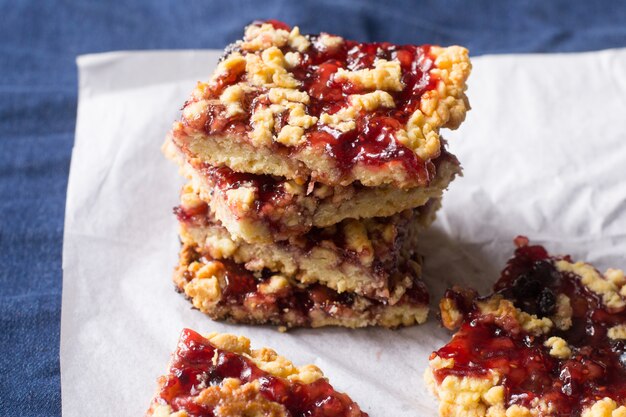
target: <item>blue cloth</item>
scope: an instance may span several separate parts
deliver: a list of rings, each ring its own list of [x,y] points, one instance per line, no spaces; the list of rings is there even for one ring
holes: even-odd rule
[[[351,0],[183,1],[107,2],[99,0],[77,1],[0,1],[0,284],[0,416],[60,416],[59,342],[62,276],[61,261],[64,208],[69,164],[74,135],[77,89],[75,58],[79,54],[126,49],[220,48],[241,36],[243,26],[255,19],[276,18],[301,27],[304,32],[328,31],[359,40],[410,43],[462,44],[468,46],[474,55],[490,53],[577,51],[626,46],[626,6],[620,1],[563,0],[555,1],[401,1]]]

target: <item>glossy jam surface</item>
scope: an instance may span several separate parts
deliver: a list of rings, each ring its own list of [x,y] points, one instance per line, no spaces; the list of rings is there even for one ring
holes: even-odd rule
[[[192,417],[214,417],[214,410],[196,401],[198,394],[205,388],[221,384],[225,378],[234,378],[240,380],[242,385],[254,381],[258,381],[261,395],[270,401],[282,404],[292,417],[318,417],[367,416],[347,395],[336,392],[328,382],[322,378],[309,384],[288,381],[261,370],[249,359],[235,353],[216,348],[206,339],[192,330],[184,329],[171,363],[169,375],[165,377],[157,401],[171,405],[174,412],[184,410]]]
[[[433,61],[430,51],[430,46],[396,45],[389,43],[362,43],[346,40],[338,47],[328,48],[323,45],[319,36],[310,36],[310,47],[301,53],[300,63],[289,70],[301,84],[300,90],[307,92],[311,102],[305,106],[307,114],[318,117],[323,113],[333,114],[349,105],[348,97],[353,94],[364,94],[371,91],[347,81],[335,80],[333,76],[339,69],[356,70],[372,68],[376,59],[399,60],[402,71],[401,79],[404,87],[401,91],[390,92],[396,105],[394,109],[380,108],[374,111],[363,111],[355,117],[356,129],[343,133],[326,125],[315,125],[306,130],[306,143],[292,150],[276,145],[277,151],[286,153],[297,152],[303,147],[312,147],[323,152],[335,161],[337,168],[347,171],[357,164],[373,167],[385,165],[398,165],[423,183],[427,183],[431,166],[428,161],[422,161],[416,154],[396,140],[394,132],[406,125],[410,116],[419,106],[421,97],[428,91],[436,88],[437,80],[431,72]],[[243,101],[243,113],[227,118],[223,116],[219,106],[211,106],[206,117],[201,120],[206,134],[241,134],[252,130],[250,115],[259,106],[267,106],[271,104],[262,90],[248,93]],[[209,98],[216,99],[226,87],[245,80],[246,75],[231,76],[227,73],[218,79],[207,93]],[[270,21],[278,29],[291,30],[284,23]],[[286,123],[287,116],[286,112],[278,121],[277,130]],[[282,53],[295,52],[288,46],[284,46]]]
[[[480,377],[490,370],[496,370],[503,378],[502,382],[506,389],[506,405],[517,404],[530,407],[533,399],[540,397],[553,406],[559,416],[580,416],[581,409],[604,397],[609,397],[620,403],[626,403],[626,352],[624,340],[613,340],[607,337],[607,328],[626,323],[626,311],[608,311],[595,294],[591,293],[582,285],[578,276],[559,272],[554,266],[554,260],[570,258],[552,258],[542,246],[529,246],[525,238],[518,238],[516,254],[508,263],[494,289],[522,310],[540,317],[548,317],[555,314],[557,295],[564,294],[570,298],[573,311],[571,327],[565,331],[554,327],[547,335],[533,336],[523,331],[517,322],[496,324],[491,316],[480,314],[473,300],[462,294],[449,290],[445,297],[454,299],[466,318],[450,343],[434,354],[443,358],[454,358],[455,367],[437,370],[434,375],[440,382],[448,375]],[[544,347],[545,340],[553,335],[563,338],[571,348],[573,354],[567,359],[559,359],[549,354],[549,348]]]

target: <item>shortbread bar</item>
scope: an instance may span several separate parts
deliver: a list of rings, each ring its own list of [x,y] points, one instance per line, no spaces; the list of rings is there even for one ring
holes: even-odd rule
[[[390,216],[399,212],[426,204],[429,200],[439,199],[451,181],[461,172],[458,160],[444,149],[432,163],[435,173],[428,187],[416,187],[409,189],[399,189],[391,186],[365,187],[357,183],[346,186],[330,186],[312,181],[301,183],[276,176],[233,172],[229,167],[215,167],[195,159],[188,160],[172,142],[167,142],[164,148],[166,155],[178,163],[184,176],[188,177],[203,200],[209,202],[214,215],[235,239],[253,243],[268,243],[300,236],[315,227],[326,227],[340,222],[345,219],[353,219]]]
[[[602,274],[588,263],[574,261],[568,256],[550,256],[543,247],[530,245],[525,237],[517,237],[515,256],[509,261],[491,295],[479,298],[475,291],[456,288],[448,291],[440,304],[443,324],[450,329],[458,329],[451,342],[431,355],[427,380],[440,401],[440,415],[444,417],[484,416],[495,417],[535,416],[608,417],[626,416],[626,280],[622,271],[611,269]]]
[[[464,119],[469,106],[465,95],[466,83],[471,67],[467,50],[461,47],[397,45],[386,43],[360,43],[325,33],[313,36],[303,36],[297,27],[291,28],[279,21],[255,22],[246,28],[244,39],[230,46],[209,82],[200,82],[184,105],[181,120],[174,124],[170,135],[176,144],[190,159],[196,159],[213,166],[227,166],[237,172],[273,175],[295,180],[300,183],[310,180],[331,186],[351,184],[356,181],[365,186],[391,185],[398,188],[426,187],[434,177],[433,161],[441,154],[440,127],[456,128]]]
[[[329,417],[368,417],[348,395],[336,391],[316,366],[310,365],[299,367],[269,348],[251,349],[250,340],[242,336],[212,333],[204,337],[191,329],[184,329],[170,363],[168,374],[158,379],[158,390],[145,417],[281,417],[304,416]]]
[[[392,328],[425,322],[428,311],[428,293],[420,278],[420,266],[416,261],[404,264],[407,270],[398,272],[412,277],[412,285],[394,305],[368,298],[349,292],[340,293],[320,284],[303,285],[290,277],[267,270],[252,272],[231,260],[216,260],[200,252],[198,247],[184,243],[180,253],[179,264],[174,273],[174,281],[178,290],[191,300],[193,306],[214,319],[239,323],[276,325],[282,328],[301,327],[339,326],[350,327],[380,326]]]
[[[393,305],[404,293],[406,288],[412,284],[411,278],[398,273],[398,267],[415,257],[418,231],[428,226],[434,219],[440,200],[434,200],[418,209],[406,211],[387,218],[376,218],[360,220],[350,219],[323,229],[313,229],[306,234],[284,241],[265,244],[253,243],[232,239],[229,233],[212,215],[206,203],[187,184],[181,194],[181,205],[174,209],[180,224],[180,236],[183,243],[198,246],[202,252],[216,259],[230,259],[245,264],[246,269],[253,271],[268,269],[291,277],[304,284],[319,282],[341,293],[347,291],[383,300]]]

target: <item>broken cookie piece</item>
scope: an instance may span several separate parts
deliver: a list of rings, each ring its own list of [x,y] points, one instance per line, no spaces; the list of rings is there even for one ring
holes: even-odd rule
[[[574,261],[568,256],[550,256],[542,246],[530,245],[525,237],[517,237],[515,256],[508,262],[491,295],[479,297],[475,291],[456,288],[447,291],[440,304],[442,321],[445,327],[457,330],[450,342],[432,354],[426,376],[427,383],[440,401],[439,412],[442,417],[483,416],[558,416],[613,417],[626,415],[626,280],[622,271],[610,269],[603,274],[587,263]]]

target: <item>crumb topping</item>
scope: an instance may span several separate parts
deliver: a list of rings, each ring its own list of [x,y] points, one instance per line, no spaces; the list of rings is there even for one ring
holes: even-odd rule
[[[213,345],[220,349],[235,353],[251,360],[259,368],[277,377],[284,378],[291,381],[296,381],[308,384],[324,377],[322,371],[314,365],[307,365],[300,368],[296,367],[293,363],[284,357],[279,355],[273,349],[264,348],[255,350],[251,349],[251,343],[249,339],[243,336],[228,334],[211,333],[205,336]]]
[[[253,145],[259,147],[282,147],[288,152],[299,152],[304,148],[318,150],[336,161],[340,169],[349,171],[356,165],[388,164],[395,161],[401,163],[408,174],[418,176],[417,168],[438,156],[440,151],[439,128],[444,127],[456,128],[462,122],[469,107],[465,93],[465,83],[471,68],[467,50],[457,46],[446,48],[431,46],[394,45],[387,43],[363,44],[324,33],[317,36],[303,36],[297,27],[291,29],[277,21],[248,25],[243,40],[235,44],[221,62],[208,83],[199,83],[184,107],[182,122],[174,124],[174,132],[187,135],[231,133],[246,136]],[[354,149],[349,155],[339,155],[345,149]]]
[[[347,81],[352,83],[365,90],[392,91],[401,91],[404,87],[401,80],[402,72],[399,60],[390,61],[383,59],[375,59],[373,69],[347,70],[343,68],[338,69],[333,78],[336,81]]]

